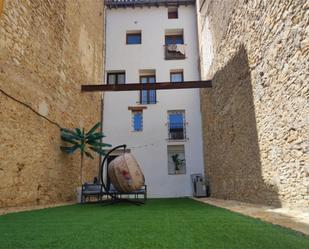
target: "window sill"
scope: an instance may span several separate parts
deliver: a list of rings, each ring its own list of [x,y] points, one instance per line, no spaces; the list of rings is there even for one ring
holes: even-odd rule
[[[166,141],[170,143],[172,143],[175,142],[173,143],[185,142],[189,141],[189,138],[181,139],[171,139],[167,138]]]
[[[187,59],[187,57],[165,57],[165,60],[183,60]]]
[[[185,173],[170,173],[167,175],[174,176],[179,176],[177,175],[182,176],[186,175],[186,173]]]
[[[136,102],[136,104],[141,105],[154,105],[160,102],[157,101],[153,103],[146,103]]]

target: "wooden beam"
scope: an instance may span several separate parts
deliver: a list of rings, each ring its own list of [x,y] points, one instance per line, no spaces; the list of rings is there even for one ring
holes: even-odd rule
[[[142,111],[147,109],[147,107],[145,106],[130,106],[129,105],[128,110],[133,111]]]
[[[146,84],[136,83],[121,84],[111,85],[103,84],[105,85],[82,85],[81,90],[83,92],[88,92],[109,91],[130,91],[151,90],[164,90],[179,89],[200,88],[211,88],[212,86],[212,81],[210,80],[206,80],[202,81],[193,81],[175,82],[173,83],[169,82],[147,83]]]

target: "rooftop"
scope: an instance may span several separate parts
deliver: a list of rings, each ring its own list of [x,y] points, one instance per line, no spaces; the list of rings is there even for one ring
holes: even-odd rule
[[[159,7],[160,6],[171,6],[188,5],[195,4],[195,0],[105,0],[105,5],[109,7],[109,8],[128,7],[134,7],[155,6]]]

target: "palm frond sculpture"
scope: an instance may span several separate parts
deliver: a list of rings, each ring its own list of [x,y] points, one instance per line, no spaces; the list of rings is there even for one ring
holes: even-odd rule
[[[67,129],[65,128],[61,128],[61,139],[67,143],[71,146],[60,146],[60,149],[64,152],[68,154],[72,154],[77,151],[79,151],[81,156],[81,165],[80,170],[81,180],[81,184],[83,184],[83,173],[84,155],[94,160],[94,158],[91,152],[94,152],[104,157],[105,153],[104,147],[111,147],[111,144],[102,143],[102,139],[106,136],[101,132],[97,131],[101,126],[100,122],[93,126],[87,133],[82,129],[77,128],[74,130]]]
[[[180,170],[183,165],[185,161],[185,159],[181,159],[179,158],[179,154],[175,154],[171,156],[175,167],[175,171],[176,171]]]

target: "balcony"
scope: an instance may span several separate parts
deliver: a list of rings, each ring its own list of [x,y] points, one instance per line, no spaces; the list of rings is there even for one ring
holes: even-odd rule
[[[186,45],[184,44],[171,44],[167,45],[164,45],[165,55],[165,60],[181,60],[186,58]]]
[[[186,139],[185,124],[186,123],[169,123],[168,126],[169,127],[168,134],[168,140],[184,140]]]

